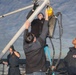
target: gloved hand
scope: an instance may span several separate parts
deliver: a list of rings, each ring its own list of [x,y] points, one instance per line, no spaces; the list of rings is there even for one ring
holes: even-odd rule
[[[28,15],[26,17],[27,20],[33,13],[39,5],[38,2],[34,2],[34,4],[33,9],[29,11]]]
[[[30,11],[26,17],[28,19],[33,13],[39,5],[37,2],[35,2],[32,10],[30,10]]]
[[[34,3],[33,10],[37,10],[35,9],[40,5],[37,3],[38,2]]]

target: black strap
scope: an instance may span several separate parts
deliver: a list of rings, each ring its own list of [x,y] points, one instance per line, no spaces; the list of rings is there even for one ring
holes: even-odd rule
[[[40,36],[38,39],[39,43],[40,41],[41,46],[44,46],[44,42],[45,43]]]
[[[15,65],[11,66],[10,67],[10,68],[14,68],[19,67],[19,65],[13,66]]]

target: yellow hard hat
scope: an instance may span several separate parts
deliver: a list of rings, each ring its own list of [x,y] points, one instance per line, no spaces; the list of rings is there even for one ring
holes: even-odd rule
[[[53,16],[54,12],[53,13],[53,8],[51,7],[49,7],[47,8],[48,16]]]

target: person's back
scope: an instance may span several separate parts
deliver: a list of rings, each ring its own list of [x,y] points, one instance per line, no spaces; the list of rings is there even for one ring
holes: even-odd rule
[[[38,71],[42,71],[40,70],[45,71],[46,71],[45,66],[44,67],[45,63],[46,59],[45,61],[45,55],[43,50],[43,46],[41,49],[41,46],[38,40],[36,43],[30,44],[30,46],[29,47],[31,48],[26,48],[28,47],[25,48],[26,62],[26,71],[27,73],[32,72],[36,71],[34,72]],[[26,50],[27,50],[27,51],[26,52]]]

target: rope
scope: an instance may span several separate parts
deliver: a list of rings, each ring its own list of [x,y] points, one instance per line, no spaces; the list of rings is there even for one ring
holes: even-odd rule
[[[54,45],[50,37],[49,38],[52,46],[53,52],[52,63],[51,65],[53,65],[54,61],[55,54],[55,50]]]
[[[59,27],[59,34],[60,46],[60,53],[57,61],[55,65],[56,68],[60,60],[62,52],[62,43],[61,38],[63,33],[62,22],[62,16],[61,12],[59,12],[55,15],[58,16],[56,17],[60,16],[60,20],[58,20],[58,18],[57,19]]]
[[[62,41],[61,41],[61,38],[63,33],[63,27],[62,27],[62,14],[60,12],[57,12],[57,13],[55,17],[56,18],[56,23],[58,21],[58,26],[59,26],[59,38],[58,38],[60,42],[60,53],[59,53],[59,56],[57,61],[55,65],[56,68],[59,63],[61,57],[61,54],[62,54]],[[51,37],[49,37],[52,46],[52,49],[53,49],[53,58],[52,58],[52,65],[50,66],[52,73],[52,75],[55,75],[54,70],[55,68],[53,69],[51,68],[51,66],[53,66],[53,63],[54,63],[54,57],[55,57],[55,49],[54,49],[54,45],[51,39]],[[57,18],[60,16],[60,19]],[[49,70],[49,69],[48,69]],[[49,71],[48,72],[49,72]],[[48,75],[49,75],[49,74]]]

